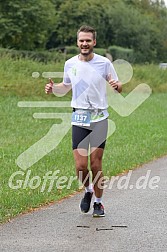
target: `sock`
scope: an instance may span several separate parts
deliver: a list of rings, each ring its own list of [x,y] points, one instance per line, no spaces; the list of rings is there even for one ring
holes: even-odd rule
[[[88,192],[89,192],[93,193],[94,189],[93,191],[93,184],[89,184],[89,186],[87,187],[85,187],[85,191]]]
[[[98,203],[102,203],[102,197],[100,198],[95,197],[95,198],[94,202]]]

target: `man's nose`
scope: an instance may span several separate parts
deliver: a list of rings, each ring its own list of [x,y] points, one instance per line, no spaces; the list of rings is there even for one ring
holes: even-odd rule
[[[87,40],[83,41],[83,45],[87,45],[87,41],[85,41]]]

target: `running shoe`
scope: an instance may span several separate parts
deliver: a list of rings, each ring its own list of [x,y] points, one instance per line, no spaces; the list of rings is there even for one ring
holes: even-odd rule
[[[92,197],[93,193],[89,192],[86,192],[82,200],[81,201],[80,207],[82,212],[85,213],[87,213],[89,211]]]
[[[94,207],[93,213],[93,217],[105,217],[104,208],[104,206],[100,203],[98,203],[94,202],[93,209]]]

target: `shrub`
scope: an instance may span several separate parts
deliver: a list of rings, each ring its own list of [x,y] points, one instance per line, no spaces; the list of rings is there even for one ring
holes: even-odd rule
[[[76,46],[66,46],[65,49],[66,54],[77,55],[79,51],[78,47]]]
[[[111,46],[108,48],[108,52],[112,55],[113,59],[114,60],[119,59],[123,59],[129,62],[134,62],[135,58],[134,57],[134,53],[133,49],[125,48],[118,46]]]
[[[56,62],[60,62],[62,59],[63,54],[60,52],[56,50],[44,51],[34,51],[18,50],[10,49],[0,48],[0,56],[4,55],[8,55],[12,58],[16,59],[21,58],[27,58],[35,60],[46,63],[51,61]]]
[[[106,56],[106,54],[107,50],[103,48],[96,48],[95,46],[94,51],[94,52],[102,56]]]

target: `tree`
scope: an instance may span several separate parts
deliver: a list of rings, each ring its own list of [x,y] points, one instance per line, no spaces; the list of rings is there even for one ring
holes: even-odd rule
[[[24,1],[26,0],[17,0],[13,1],[11,0],[7,0],[0,3],[0,42],[1,46],[6,47],[20,49],[31,50],[35,48],[43,48],[45,45],[49,34],[53,28],[53,17],[55,14],[55,7],[51,1],[39,0],[38,1],[34,0]]]
[[[151,1],[146,0],[142,0],[140,3],[136,1],[129,1],[129,6],[122,2],[118,2],[111,8],[107,9],[108,13],[111,17],[110,22],[110,28],[112,32],[111,34],[108,30],[108,39],[110,39],[112,44],[118,45],[122,47],[130,48],[134,49],[137,59],[137,61],[143,62],[144,61],[148,61],[148,62],[157,60],[160,55],[160,47],[161,47],[166,35],[162,31],[163,27],[165,27],[165,22],[167,15],[161,23],[162,30],[159,29],[159,23],[162,18],[155,16],[155,11],[153,6],[148,4]],[[137,5],[140,4],[140,8],[134,8],[134,5]],[[166,9],[162,10],[166,13]],[[161,10],[158,10],[159,15]]]
[[[73,0],[69,0],[67,1],[63,1],[58,10],[57,15],[55,21],[55,28],[49,40],[48,47],[49,48],[76,44],[76,33],[80,26],[84,24],[90,25],[96,28],[98,36],[97,46],[104,47],[106,46],[106,31],[108,23],[108,18],[105,10],[107,7],[108,0],[104,0],[102,5],[100,0],[87,0],[83,1]]]
[[[63,47],[71,45],[76,45],[76,33],[79,27],[84,24],[93,26],[97,31],[97,47],[107,48],[112,45],[133,49],[140,61],[145,61],[166,60],[167,50],[167,9],[164,5],[163,0],[102,0],[86,0],[82,1],[76,0],[14,0],[7,0],[5,1],[0,1],[0,46],[5,47],[28,50]]]

